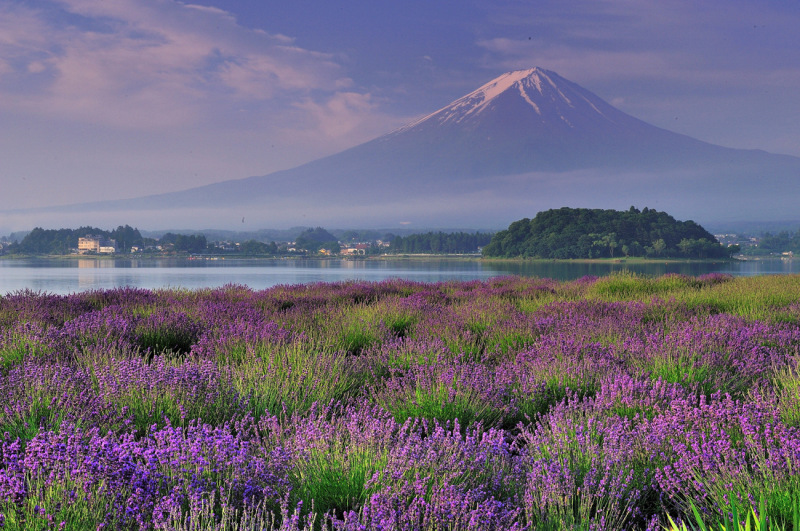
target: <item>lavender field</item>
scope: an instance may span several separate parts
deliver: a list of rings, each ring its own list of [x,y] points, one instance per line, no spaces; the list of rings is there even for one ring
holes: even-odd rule
[[[26,291],[0,297],[0,529],[311,530],[558,530],[693,529],[701,522],[716,530],[733,514],[755,516],[764,529],[796,530],[800,490],[800,276],[737,278],[722,275],[645,277],[622,275],[565,282],[517,277],[431,284],[399,280],[282,286],[257,292],[241,286],[196,291],[120,289],[59,296]]]

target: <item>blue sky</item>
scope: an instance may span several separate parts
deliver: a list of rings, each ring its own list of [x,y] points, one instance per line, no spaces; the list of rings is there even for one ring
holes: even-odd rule
[[[795,0],[667,0],[421,1],[203,0],[190,3],[167,0],[0,0],[0,209],[42,206],[165,192],[292,167],[366,141],[439,108],[506,71],[539,66],[554,71],[592,91],[624,111],[653,124],[725,146],[758,149],[800,156],[800,3]]]

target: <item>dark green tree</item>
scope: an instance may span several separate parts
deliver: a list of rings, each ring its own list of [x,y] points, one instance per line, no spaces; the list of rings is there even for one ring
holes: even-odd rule
[[[457,254],[476,253],[481,246],[488,245],[493,235],[484,233],[467,233],[463,232],[451,233],[445,233],[440,231],[421,234],[413,234],[405,237],[395,236],[391,239],[389,251],[397,253],[430,254]]]
[[[332,243],[338,243],[337,238],[329,232],[321,227],[315,227],[317,228],[304,230],[295,240],[295,244],[298,249],[302,249],[308,252],[316,253],[320,251],[325,244],[329,244],[328,248],[330,248]]]
[[[274,242],[266,243],[251,239],[240,243],[238,248],[240,253],[246,255],[273,255],[277,253],[277,244]]]
[[[176,252],[201,253],[206,251],[208,246],[207,241],[205,236],[201,234],[197,235],[187,235],[170,233],[168,232],[163,235],[158,241],[162,244],[171,244]]]
[[[110,233],[110,238],[116,241],[118,252],[126,252],[130,251],[131,247],[143,247],[144,243],[143,239],[138,229],[126,225],[124,226],[119,226]]]
[[[730,257],[730,251],[720,246],[713,236],[693,221],[678,221],[668,214],[645,208],[640,211],[632,207],[626,211],[563,208],[539,212],[534,219],[525,218],[510,224],[508,229],[495,234],[490,243],[483,248],[483,255],[489,257],[587,258],[616,257],[619,249],[627,256],[687,256],[707,258]],[[684,240],[703,243],[693,248],[688,243],[680,244]]]

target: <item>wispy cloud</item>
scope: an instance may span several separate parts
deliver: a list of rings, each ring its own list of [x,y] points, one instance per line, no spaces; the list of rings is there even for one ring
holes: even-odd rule
[[[248,101],[265,101],[280,95],[306,100],[310,91],[328,90],[331,94],[345,76],[330,55],[297,47],[288,37],[242,27],[232,15],[220,9],[162,0],[144,2],[133,0],[58,0],[45,8],[33,9],[24,4],[2,4],[0,28],[0,104],[9,109],[123,127],[145,128],[182,125],[204,121],[210,113],[216,118],[225,111],[226,101],[235,106]]]
[[[502,0],[494,2],[493,11],[498,30],[505,28],[506,34],[484,35],[477,44],[489,52],[486,62],[499,61],[508,66],[537,64],[559,70],[563,75],[587,82],[626,79],[679,79],[685,83],[702,85],[713,79],[721,84],[742,83],[741,70],[744,64],[753,71],[770,72],[781,65],[800,64],[791,59],[791,49],[796,49],[796,30],[800,12],[783,2],[767,3],[743,0],[715,1],[699,4],[690,1],[656,2],[641,0],[576,0],[566,10],[561,2],[548,0],[527,5]]]
[[[303,144],[316,143],[324,145],[329,154],[351,147],[355,144],[370,140],[404,124],[410,120],[408,116],[401,117],[386,115],[380,108],[380,101],[369,93],[365,94],[343,90],[324,100],[308,98],[293,105],[299,112],[298,119],[285,125],[282,134],[293,142]]]
[[[380,101],[356,84],[341,63],[347,58],[337,51],[316,50],[300,45],[292,36],[262,27],[248,28],[226,10],[170,0],[0,0],[0,155],[3,192],[0,196],[0,209],[58,204],[171,191],[288,168],[357,144],[389,130],[398,120],[380,111]]]

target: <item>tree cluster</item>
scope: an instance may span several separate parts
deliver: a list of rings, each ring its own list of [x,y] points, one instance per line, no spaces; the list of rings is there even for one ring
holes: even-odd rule
[[[295,243],[296,248],[314,253],[324,249],[337,254],[340,250],[340,246],[336,237],[326,230],[321,227],[317,227],[313,229],[308,229],[304,231],[296,238]]]
[[[117,251],[128,252],[132,246],[142,246],[144,241],[138,230],[126,225],[109,231],[87,226],[76,229],[44,229],[39,227],[35,228],[19,242],[11,245],[9,251],[15,253],[36,255],[43,254],[68,254],[70,250],[78,248],[78,241],[79,237],[95,236],[116,241]]]
[[[483,248],[483,255],[489,257],[523,257],[557,259],[596,258],[611,258],[627,256],[706,258],[722,258],[731,256],[731,250],[721,246],[712,234],[693,221],[678,221],[668,214],[647,208],[640,210],[633,207],[626,211],[573,208],[566,207],[538,213],[533,220],[526,218],[512,223],[507,230],[496,233],[489,244]]]
[[[403,237],[397,236],[392,239],[389,248],[389,252],[423,254],[429,253],[436,254],[453,254],[476,253],[480,247],[488,244],[492,238],[492,234],[459,232],[455,233],[431,232],[423,234],[414,234]]]
[[[278,251],[278,245],[274,242],[267,243],[251,239],[239,244],[238,249],[241,254],[246,255],[275,255]]]
[[[162,246],[167,245],[171,245],[175,251],[193,253],[201,253],[207,250],[208,244],[205,235],[188,235],[178,234],[167,232],[159,240],[159,242]]]
[[[366,229],[350,229],[346,230],[335,230],[331,233],[339,238],[338,239],[343,242],[357,243],[384,239],[388,239],[386,234],[376,230]]]
[[[780,254],[786,252],[791,252],[796,255],[800,254],[800,229],[796,232],[781,231],[776,234],[768,232],[761,235],[757,246],[750,246],[742,248],[745,254],[763,255],[770,254]]]

